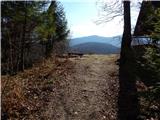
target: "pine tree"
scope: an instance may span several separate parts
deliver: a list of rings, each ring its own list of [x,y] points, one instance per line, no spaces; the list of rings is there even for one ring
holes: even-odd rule
[[[10,74],[14,74],[18,71],[23,71],[25,67],[26,67],[30,64],[32,64],[32,60],[31,56],[26,56],[33,51],[31,49],[34,43],[38,44],[39,40],[40,41],[45,45],[45,53],[46,57],[50,56],[53,52],[54,51],[52,50],[57,48],[56,42],[60,42],[63,44],[65,43],[69,32],[67,28],[67,24],[64,13],[63,8],[57,1],[7,1],[3,1],[2,3],[1,1],[2,13],[2,47],[2,60],[5,70],[4,72],[6,72]],[[65,46],[63,46],[58,50],[64,49]],[[38,51],[36,52],[40,52],[42,51]]]
[[[1,62],[5,63],[8,69],[6,72],[8,71],[11,75],[12,74],[19,70],[23,71],[25,63],[24,59],[24,54],[26,51],[26,45],[32,42],[33,31],[34,29],[37,25],[38,21],[37,21],[39,17],[41,9],[45,4],[47,2],[43,2],[25,1],[4,1],[1,3],[2,11],[2,47],[2,57],[3,61]]]
[[[36,32],[41,40],[41,41],[45,46],[45,51],[46,57],[50,56],[53,51],[58,51],[55,49],[59,48],[58,47],[57,43],[62,42],[63,45],[66,43],[66,40],[69,33],[69,30],[67,28],[67,23],[63,9],[62,5],[58,2],[56,1],[52,1],[50,4],[50,5],[47,10],[42,13],[41,22],[41,24],[37,27]],[[62,49],[64,49],[65,46],[63,46],[57,50],[59,51]]]

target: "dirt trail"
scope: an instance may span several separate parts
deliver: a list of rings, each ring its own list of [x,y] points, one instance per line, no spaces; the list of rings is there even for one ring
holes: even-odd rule
[[[116,55],[85,55],[84,57],[80,58],[70,58],[70,59],[74,65],[73,69],[69,72],[64,81],[62,79],[60,87],[55,88],[55,92],[53,92],[52,101],[49,103],[48,108],[44,113],[46,117],[45,119],[54,120],[116,120],[117,118],[117,109],[118,93],[119,89],[118,76],[118,67],[115,63],[115,60],[119,57]]]

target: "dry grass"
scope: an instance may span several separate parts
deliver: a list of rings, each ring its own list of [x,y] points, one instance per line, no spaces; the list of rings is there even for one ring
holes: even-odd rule
[[[39,119],[39,116],[42,116],[41,112],[47,105],[49,101],[49,97],[50,95],[54,90],[54,84],[60,79],[60,75],[64,73],[65,71],[65,65],[67,65],[68,60],[64,60],[51,58],[49,59],[44,61],[43,65],[38,64],[36,65],[31,69],[26,70],[14,76],[10,76],[6,75],[1,77],[2,89],[2,119]]]

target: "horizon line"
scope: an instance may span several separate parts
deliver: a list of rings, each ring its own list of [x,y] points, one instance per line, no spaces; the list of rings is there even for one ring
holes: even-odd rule
[[[123,36],[121,35],[110,36],[106,36],[96,35],[87,35],[85,36],[73,37],[69,38],[72,39],[76,39],[77,38],[88,37],[95,36],[100,37],[104,37],[109,38],[114,37]]]

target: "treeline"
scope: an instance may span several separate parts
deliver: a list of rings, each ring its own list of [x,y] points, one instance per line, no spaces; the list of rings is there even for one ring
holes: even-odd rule
[[[69,30],[67,28],[67,23],[63,7],[60,3],[61,2],[53,1],[2,1],[1,4],[1,26],[2,37],[1,41],[2,47],[2,55],[1,59],[2,63],[2,74],[16,74],[18,70],[19,71],[23,71],[26,68],[32,66],[32,64],[37,61],[36,60],[49,57],[52,53],[62,53],[66,49],[67,43],[67,39],[69,34]]]

